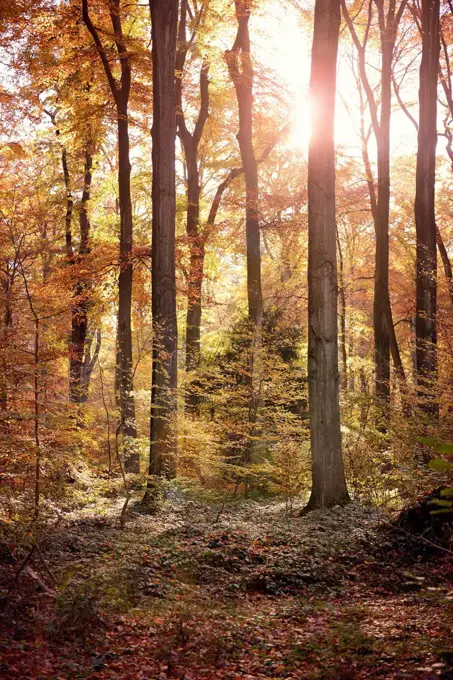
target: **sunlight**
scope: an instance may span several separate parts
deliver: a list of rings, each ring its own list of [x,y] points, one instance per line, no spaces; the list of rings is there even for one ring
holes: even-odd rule
[[[292,129],[289,138],[289,143],[291,147],[294,147],[299,149],[306,154],[308,151],[308,147],[311,133],[310,110],[309,96],[307,91],[295,97],[295,104],[294,102]]]
[[[294,7],[271,1],[261,15],[251,19],[257,24],[254,39],[256,52],[260,54],[260,61],[277,74],[279,82],[286,95],[285,102],[289,100],[291,108],[292,130],[289,136],[288,145],[307,154],[310,136],[309,87],[312,37],[309,32],[310,28],[307,24],[301,25],[300,16]],[[351,70],[349,54],[340,50],[338,57],[337,78],[337,95],[335,117],[335,139],[337,146],[350,153],[357,154],[360,150],[359,128],[360,124],[360,107],[356,79]],[[396,156],[402,156],[416,152],[417,136],[415,130],[403,112],[395,105],[391,125],[391,139],[392,153]],[[375,157],[374,143],[371,138],[370,147],[371,158]],[[417,96],[417,83],[412,88],[414,102]],[[445,147],[445,143],[441,138],[439,148]],[[366,127],[370,123],[368,113],[366,119]]]

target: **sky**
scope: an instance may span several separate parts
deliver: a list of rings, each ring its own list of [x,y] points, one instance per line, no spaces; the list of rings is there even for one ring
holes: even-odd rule
[[[253,52],[264,65],[275,70],[279,78],[291,95],[293,102],[293,129],[290,139],[291,144],[307,151],[310,131],[309,126],[309,104],[308,91],[310,71],[311,47],[310,26],[303,27],[299,11],[288,2],[269,0],[262,8],[261,14],[251,17],[250,29]],[[359,156],[361,152],[358,133],[359,127],[359,103],[355,79],[350,66],[350,58],[354,51],[347,40],[341,40],[338,59],[336,116],[335,135],[337,145],[348,155]],[[417,134],[414,127],[398,105],[394,94],[391,126],[391,152],[393,156],[406,156],[415,155],[417,151]],[[416,64],[412,78],[406,80],[402,92],[405,103],[416,104],[409,109],[417,119],[418,83],[418,68]],[[445,139],[439,136],[438,145],[438,155],[445,155]],[[372,159],[375,154],[375,149],[371,141],[370,152]],[[439,130],[442,130],[441,110],[439,112]],[[373,57],[378,58],[377,51]]]

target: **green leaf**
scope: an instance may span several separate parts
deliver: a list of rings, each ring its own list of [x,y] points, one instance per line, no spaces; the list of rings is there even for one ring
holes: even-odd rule
[[[453,487],[449,487],[442,489],[440,492],[441,496],[445,496],[449,497],[452,496],[453,498]]]
[[[443,459],[434,459],[429,462],[429,467],[434,470],[437,471],[443,471],[452,470],[453,468],[453,464]]]
[[[444,507],[452,507],[452,503],[450,500],[432,499],[430,503],[432,505],[434,505]]]
[[[437,447],[440,443],[438,439],[430,437],[420,437],[416,440],[420,443],[424,444],[425,446],[429,446],[437,448]]]
[[[439,452],[442,453],[453,454],[453,443],[438,443],[437,447],[436,447]]]

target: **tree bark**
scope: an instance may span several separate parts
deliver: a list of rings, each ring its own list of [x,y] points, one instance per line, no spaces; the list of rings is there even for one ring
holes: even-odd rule
[[[342,249],[338,231],[336,227],[336,237],[339,265],[339,290],[340,312],[339,316],[340,320],[340,337],[339,335],[341,354],[341,364],[342,368],[341,372],[340,383],[341,389],[345,392],[347,389],[348,382],[347,359],[346,334],[346,299],[344,273],[344,263]]]
[[[2,323],[1,332],[2,352],[0,378],[0,409],[1,413],[0,420],[0,433],[4,434],[8,432],[9,426],[7,414],[8,408],[8,363],[6,358],[13,326],[12,293],[17,266],[16,261],[12,263],[8,262],[5,263],[5,271],[1,281],[2,291],[4,298],[4,308],[2,311]]]
[[[310,87],[312,101],[312,132],[309,149],[308,168],[308,204],[309,226],[308,259],[308,305],[309,321],[308,344],[308,370],[309,404],[312,462],[312,487],[311,496],[306,509],[312,509],[347,502],[349,498],[346,485],[342,457],[339,402],[338,331],[337,301],[338,293],[336,250],[334,123],[337,57],[340,22],[340,0],[316,0],[315,10]]]
[[[129,149],[128,106],[131,83],[131,71],[130,56],[125,44],[120,15],[120,0],[112,0],[110,7],[110,16],[121,73],[119,84],[114,76],[108,58],[97,31],[89,17],[88,0],[82,0],[82,14],[84,22],[92,37],[103,65],[107,80],[116,105],[118,145],[118,174],[120,217],[120,255],[118,329],[118,355],[117,378],[121,422],[120,429],[123,436],[123,447],[125,459],[124,467],[127,472],[139,472],[139,457],[134,441],[137,435],[135,413],[135,403],[133,387],[131,314],[133,273],[132,259],[133,231],[133,219],[130,182],[131,170]]]
[[[344,16],[358,53],[360,78],[366,95],[377,145],[377,195],[372,181],[370,164],[365,164],[376,235],[375,274],[373,313],[375,363],[375,393],[381,409],[380,428],[385,430],[389,419],[390,385],[390,352],[393,345],[393,356],[395,357],[396,338],[392,322],[389,292],[389,225],[390,203],[390,131],[391,109],[392,66],[397,29],[408,0],[401,0],[397,10],[396,0],[390,0],[386,12],[383,0],[369,0],[367,22],[362,43],[360,41],[344,0],[341,0]],[[373,3],[377,9],[382,62],[380,84],[380,116],[374,92],[368,80],[366,61],[366,50],[373,13]]]
[[[439,253],[441,257],[442,262],[445,276],[447,280],[449,294],[452,306],[453,306],[453,272],[451,264],[446,247],[443,240],[442,235],[437,225],[436,226],[436,239]]]
[[[384,16],[384,0],[379,0],[376,4],[378,11],[378,17],[380,32],[382,61],[381,72],[381,102],[379,126],[376,131],[378,176],[377,200],[376,242],[374,304],[373,309],[375,336],[376,395],[383,410],[383,427],[385,428],[389,418],[387,408],[390,398],[390,351],[391,317],[389,293],[389,224],[390,202],[390,133],[392,66],[394,44],[396,32],[394,28],[395,8],[395,0],[390,0],[387,17]]]
[[[235,0],[236,16],[238,24],[236,39],[232,49],[226,53],[226,59],[231,79],[235,86],[239,110],[239,131],[237,135],[244,171],[246,190],[246,231],[247,253],[247,282],[249,318],[253,325],[261,327],[263,318],[263,307],[261,281],[261,266],[260,235],[258,211],[258,178],[257,165],[253,145],[252,109],[253,105],[253,69],[251,61],[249,32],[248,25],[250,14],[250,0]]]
[[[177,413],[176,395],[177,379],[177,332],[175,264],[175,223],[176,211],[175,166],[176,110],[175,71],[178,0],[149,0],[152,26],[153,90],[152,160],[153,169],[152,190],[153,217],[152,228],[152,304],[153,326],[153,355],[151,409],[150,475],[164,476],[171,478],[176,475],[177,455],[176,417]]]
[[[200,349],[202,306],[202,286],[204,274],[205,242],[204,236],[200,228],[200,196],[201,190],[199,174],[199,146],[209,114],[209,83],[207,62],[203,62],[200,73],[200,104],[197,119],[192,133],[187,128],[182,99],[182,80],[188,48],[193,41],[194,35],[187,42],[186,28],[187,0],[182,0],[178,37],[178,47],[176,55],[176,75],[177,129],[183,148],[187,170],[187,206],[186,229],[189,244],[190,260],[187,288],[186,337],[186,369],[188,373],[196,371],[200,364]],[[198,415],[200,400],[198,393],[190,386],[186,395],[186,409]],[[202,5],[195,22],[196,30],[203,10]]]
[[[120,269],[118,281],[119,291],[118,318],[118,345],[119,355],[118,378],[120,411],[122,424],[121,429],[125,459],[124,466],[126,472],[139,472],[139,455],[134,446],[133,440],[137,437],[135,411],[135,402],[133,388],[132,338],[131,319],[133,272],[132,256],[133,234],[132,207],[130,184],[131,169],[129,155],[129,140],[127,107],[122,106],[118,111],[118,170],[120,217]]]
[[[248,410],[249,440],[244,451],[243,462],[248,463],[261,448],[259,439],[260,431],[257,424],[261,402],[262,365],[261,358],[263,314],[263,305],[261,281],[261,260],[259,214],[258,209],[258,168],[253,145],[253,68],[251,59],[248,23],[250,16],[251,0],[234,0],[238,27],[235,41],[231,50],[225,54],[230,77],[235,87],[239,112],[239,130],[237,135],[244,172],[246,195],[246,244],[248,315],[250,327],[249,379],[249,406]]]
[[[70,400],[78,404],[86,401],[87,390],[82,384],[82,374],[88,325],[89,293],[90,282],[83,277],[76,282],[74,293],[74,299],[71,310],[71,332],[69,378],[70,390]],[[84,184],[79,215],[80,245],[77,260],[74,256],[71,238],[69,244],[71,252],[71,261],[78,264],[90,251],[89,239],[90,231],[90,224],[87,209],[87,205],[90,198],[92,175],[92,159],[89,141],[86,146],[85,155]]]
[[[416,254],[416,357],[418,394],[422,411],[431,415],[437,415],[438,407],[432,393],[437,377],[437,334],[436,321],[437,287],[436,229],[435,216],[435,180],[437,133],[437,88],[439,68],[440,42],[439,20],[440,10],[439,0],[422,0],[421,6],[422,44],[422,59],[420,69],[419,104],[419,122],[416,179],[415,215],[417,243]]]

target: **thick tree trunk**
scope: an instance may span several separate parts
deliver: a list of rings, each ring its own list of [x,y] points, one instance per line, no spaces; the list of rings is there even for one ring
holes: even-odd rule
[[[438,0],[422,0],[422,59],[420,69],[418,149],[417,154],[415,212],[417,244],[416,273],[416,358],[418,391],[421,409],[428,414],[436,415],[438,408],[433,393],[437,376],[437,332],[436,327],[437,275],[435,204],[435,181],[437,130],[437,86],[439,67],[440,44],[439,23],[440,5]]]
[[[312,467],[312,490],[307,510],[347,502],[349,498],[346,485],[342,458],[339,403],[337,284],[335,193],[334,112],[335,108],[336,68],[340,22],[340,0],[316,0],[310,86],[312,101],[312,133],[309,150],[308,169],[308,202],[309,224],[308,267],[308,306],[309,318],[308,347],[308,374]]]
[[[178,0],[150,0],[152,28],[153,88],[152,160],[153,168],[152,191],[153,214],[152,233],[152,303],[153,325],[153,355],[151,412],[150,475],[174,477],[176,473],[177,455],[176,417],[177,413],[176,395],[177,379],[177,336],[175,258],[175,218],[176,212],[175,167],[176,107],[175,78],[176,38],[178,11]]]

